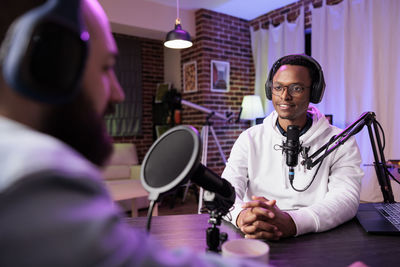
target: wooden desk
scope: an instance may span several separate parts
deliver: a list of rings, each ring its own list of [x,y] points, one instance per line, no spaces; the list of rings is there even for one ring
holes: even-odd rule
[[[143,187],[140,180],[130,179],[124,180],[113,180],[105,182],[106,186],[110,193],[114,201],[129,200],[133,200],[131,205],[132,209],[131,211],[132,217],[138,217],[138,208],[136,204],[137,200],[141,198],[147,198],[149,194]],[[158,208],[157,203],[153,210],[153,216],[158,216]]]
[[[387,267],[400,265],[400,236],[385,236],[371,235],[365,232],[359,224],[357,220],[354,219],[328,232],[304,235],[299,237],[288,238],[278,241],[266,241],[270,246],[270,264],[276,266],[347,266],[356,261],[362,261],[366,264],[372,267],[377,266],[382,266]],[[194,214],[188,215],[159,216],[152,219],[151,234],[168,248],[181,247],[189,247],[198,251],[205,251],[206,245],[206,236],[205,231],[210,226],[207,221],[209,217],[208,214]],[[243,238],[241,233],[228,222],[224,222],[220,227],[221,231],[227,232],[229,236],[229,240]],[[137,218],[128,218],[127,221],[130,225],[136,228],[145,229],[146,223],[146,217],[141,217]]]

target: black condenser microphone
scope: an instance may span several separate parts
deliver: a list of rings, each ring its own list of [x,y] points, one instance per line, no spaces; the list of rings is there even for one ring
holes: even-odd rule
[[[223,215],[227,214],[234,203],[236,194],[233,186],[227,181],[200,163],[202,148],[201,140],[197,130],[190,126],[181,125],[173,128],[164,133],[151,147],[147,153],[142,163],[141,174],[141,181],[143,186],[149,193],[149,200],[153,201],[157,201],[161,195],[166,194],[178,188],[178,186],[186,183],[188,179],[207,190],[215,193],[215,209],[223,213]]]
[[[289,168],[289,179],[292,184],[294,177],[294,169],[293,167],[297,166],[298,162],[298,155],[300,150],[300,146],[299,141],[300,130],[297,126],[293,125],[289,125],[287,128],[287,139],[286,143],[284,147],[286,154],[286,163]]]
[[[204,166],[201,164],[194,173],[191,179],[194,183],[202,187],[206,190],[215,193],[216,195],[210,199],[206,199],[204,196],[204,203],[206,207],[210,210],[217,210],[223,214],[227,214],[234,203],[236,195],[234,187],[229,183],[226,179],[222,178],[211,170]]]

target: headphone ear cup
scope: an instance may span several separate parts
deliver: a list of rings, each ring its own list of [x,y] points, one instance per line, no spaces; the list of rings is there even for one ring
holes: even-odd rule
[[[271,82],[270,82],[267,80],[265,84],[265,87],[266,97],[268,100],[272,100],[272,95]]]
[[[17,22],[18,21],[14,21],[9,27],[1,44],[0,49],[0,64],[2,65],[2,69],[4,69],[4,63],[11,48],[12,40],[14,35]]]
[[[61,104],[70,101],[80,90],[80,83],[87,55],[87,43],[89,36],[83,29],[81,22],[80,0],[57,1],[48,1],[42,5],[25,13],[12,24],[1,47],[3,77],[9,86],[15,91],[28,98],[45,103],[54,104]]]
[[[272,75],[273,71],[274,70],[276,65],[279,61],[279,59],[272,67],[268,75],[267,80],[265,84],[265,89],[266,97],[268,100],[272,100],[272,77],[273,79]]]
[[[326,86],[322,69],[320,65],[317,61],[310,57],[309,58],[308,60],[313,63],[318,72],[318,82],[316,83],[312,86],[312,90],[310,98],[310,102],[316,104],[320,103],[322,100]]]
[[[310,102],[315,104],[319,103],[319,98],[320,86],[319,84],[315,84],[312,88],[311,94],[310,97]]]

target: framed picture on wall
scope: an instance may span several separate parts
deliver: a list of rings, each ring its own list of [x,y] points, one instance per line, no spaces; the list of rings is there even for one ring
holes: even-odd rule
[[[230,69],[229,62],[213,60],[211,60],[211,91],[220,92],[228,92],[229,90],[229,75]]]
[[[192,61],[183,64],[183,91],[184,93],[195,92],[197,91],[197,66],[196,61]]]

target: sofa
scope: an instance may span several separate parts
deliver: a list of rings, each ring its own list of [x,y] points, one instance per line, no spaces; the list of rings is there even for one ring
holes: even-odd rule
[[[140,182],[140,171],[141,167],[139,163],[135,144],[131,143],[114,143],[113,145],[114,149],[113,154],[103,170],[103,175],[107,187],[114,201],[121,207],[124,212],[131,212],[132,217],[136,217],[139,209],[146,208],[149,206],[149,202],[147,198],[148,194],[142,186]],[[157,215],[157,208],[155,207],[152,215]]]
[[[109,180],[140,179],[140,167],[139,163],[135,144],[131,143],[114,143],[113,146],[114,150],[112,155],[107,165],[103,172],[104,179]]]

